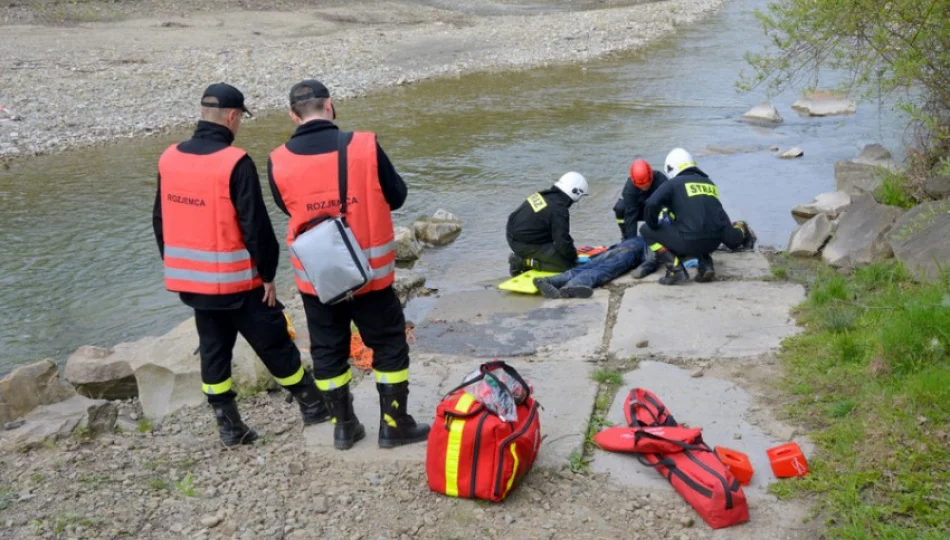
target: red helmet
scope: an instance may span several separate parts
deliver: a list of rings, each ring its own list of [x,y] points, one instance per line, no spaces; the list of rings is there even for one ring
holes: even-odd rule
[[[633,162],[630,167],[630,179],[637,188],[645,191],[651,187],[653,179],[653,173],[651,165],[646,160],[638,159]]]

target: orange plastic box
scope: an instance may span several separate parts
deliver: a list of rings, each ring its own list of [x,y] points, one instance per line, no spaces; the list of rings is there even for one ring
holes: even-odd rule
[[[754,473],[754,470],[747,455],[741,452],[720,446],[715,447],[716,454],[725,466],[742,485],[748,485]]]
[[[808,471],[807,461],[797,443],[792,442],[767,450],[767,452],[773,472],[777,478],[787,478],[807,475]]]

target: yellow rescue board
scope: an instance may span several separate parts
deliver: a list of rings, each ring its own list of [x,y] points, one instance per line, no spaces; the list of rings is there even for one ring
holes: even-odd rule
[[[559,274],[556,272],[548,272],[536,270],[530,270],[499,284],[499,289],[507,291],[525,294],[536,294],[539,292],[533,283],[533,279],[548,277]]]

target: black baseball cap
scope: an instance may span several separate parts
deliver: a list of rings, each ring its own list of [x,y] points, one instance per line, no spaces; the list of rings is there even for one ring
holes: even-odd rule
[[[309,99],[320,98],[330,98],[330,93],[326,86],[317,80],[312,79],[308,79],[295,84],[290,91],[290,106],[298,102]],[[309,90],[304,93],[303,89]]]
[[[210,107],[228,109],[240,109],[249,116],[254,116],[246,107],[244,101],[244,96],[237,88],[225,83],[216,83],[207,87],[202,96],[201,106],[206,107]],[[217,99],[217,103],[206,103],[204,99],[209,97],[213,97]]]

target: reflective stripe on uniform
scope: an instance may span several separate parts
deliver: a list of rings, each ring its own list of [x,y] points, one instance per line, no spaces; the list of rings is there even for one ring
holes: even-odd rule
[[[396,384],[408,381],[409,370],[408,369],[392,372],[383,372],[375,370],[377,383],[388,384]]]
[[[282,386],[291,386],[299,383],[303,378],[305,372],[302,366],[295,373],[289,376],[284,378],[274,377],[277,383]]]
[[[229,378],[222,382],[213,384],[203,383],[202,388],[203,393],[210,395],[218,395],[223,394],[231,390],[232,386],[232,380],[233,379]]]
[[[363,252],[367,258],[372,259],[382,257],[392,252],[396,249],[396,244],[394,240],[389,243],[379,246],[363,250]]]
[[[655,243],[649,246],[649,247],[651,251],[657,252],[663,249],[665,247],[661,244],[659,243]]]
[[[539,193],[534,193],[527,198],[527,201],[531,207],[536,214],[548,206],[543,196]]]
[[[348,384],[352,378],[352,373],[349,368],[345,373],[330,379],[318,379],[316,382],[318,389],[322,391],[326,391],[340,388]]]
[[[251,269],[232,272],[208,272],[166,267],[164,273],[165,279],[173,279],[203,283],[235,283],[250,280],[256,278],[258,274],[256,267]]]
[[[625,220],[623,219],[616,219],[617,223],[621,224],[625,223]]]
[[[701,182],[691,182],[689,183],[685,183],[685,188],[689,197],[697,196],[701,195],[706,196],[711,196],[718,199],[719,198],[718,189],[715,185]]]
[[[212,263],[233,263],[248,260],[252,257],[246,249],[242,249],[228,252],[218,252],[201,250],[171,246],[165,246],[164,251],[165,257]]]
[[[445,490],[446,495],[454,497],[458,497],[459,493],[458,482],[458,473],[460,461],[462,441],[466,420],[457,418],[452,418],[449,422],[449,435],[447,445],[445,465],[445,477],[446,481]],[[459,398],[455,406],[456,411],[463,413],[467,413],[475,401],[473,396],[467,393],[463,393]]]
[[[512,442],[510,446],[510,452],[514,460],[513,465],[512,472],[511,476],[508,481],[504,492],[504,496],[507,496],[512,487],[517,476],[519,464],[519,459],[516,448],[516,443]]]

